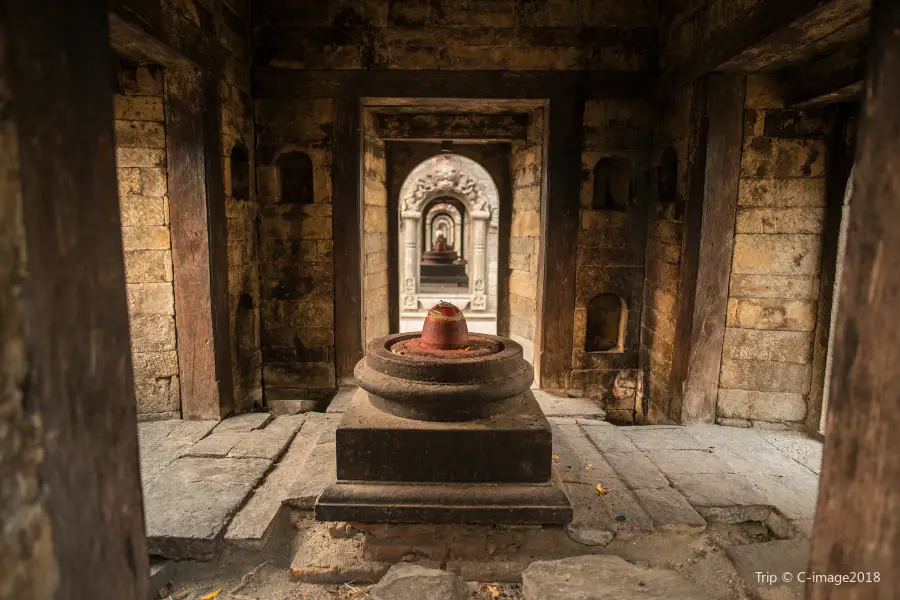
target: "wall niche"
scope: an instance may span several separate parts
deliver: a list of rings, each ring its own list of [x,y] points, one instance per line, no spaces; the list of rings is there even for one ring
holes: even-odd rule
[[[601,293],[592,298],[588,304],[587,309],[585,348],[585,352],[601,352],[622,351],[624,344],[624,328],[626,311],[624,302],[619,296],[609,293]]]
[[[280,203],[303,204],[310,204],[314,202],[314,186],[312,161],[308,155],[301,151],[291,151],[278,157],[276,164],[279,176],[280,198]]]
[[[232,148],[230,157],[232,197],[237,200],[250,200],[250,163],[248,150],[244,144],[238,142]]]
[[[592,199],[592,210],[604,210],[625,211],[632,204],[633,192],[633,181],[634,169],[631,161],[627,158],[615,157],[604,157],[597,162],[594,168],[594,181]]]

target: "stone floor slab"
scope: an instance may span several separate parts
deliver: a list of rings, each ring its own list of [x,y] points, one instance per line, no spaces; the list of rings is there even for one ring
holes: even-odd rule
[[[334,442],[324,442],[316,445],[289,490],[285,503],[295,508],[306,510],[312,510],[318,497],[326,487],[336,482],[336,447]]]
[[[282,509],[283,502],[290,496],[291,485],[297,480],[327,421],[325,415],[320,413],[308,413],[300,429],[276,467],[232,520],[224,537],[226,542],[239,546],[258,550],[263,548],[272,532],[272,528]]]
[[[149,553],[173,559],[193,558],[200,560],[210,559],[214,556],[218,539],[232,515],[263,477],[270,464],[267,459],[199,458],[180,458],[169,465],[146,490],[144,499]]]
[[[725,552],[757,599],[762,600],[799,600],[803,598],[804,586],[798,579],[797,574],[806,572],[809,566],[810,544],[805,540],[780,540],[771,542],[728,547]],[[783,573],[791,573],[791,581],[786,582]]]
[[[691,450],[649,450],[646,454],[653,464],[667,475],[679,475],[719,473],[736,473],[735,469],[725,462],[713,451]]]
[[[319,401],[305,400],[267,400],[266,406],[269,412],[274,416],[295,415],[312,411],[316,409],[319,404]]]
[[[584,433],[601,453],[614,452],[639,452],[638,448],[632,443],[628,436],[622,433],[619,428],[611,425],[605,426],[596,426],[579,423]]]
[[[159,476],[162,471],[185,451],[207,435],[218,425],[218,421],[169,421],[165,422],[150,422],[138,424],[141,477],[146,494],[146,487]]]
[[[667,488],[670,484],[662,472],[641,452],[609,452],[602,455],[631,490],[646,488]]]
[[[232,448],[228,455],[233,458],[264,458],[273,460],[280,456],[300,429],[305,419],[305,415],[278,416],[264,428],[248,432],[239,443]]]
[[[558,397],[544,390],[534,389],[534,395],[545,415],[549,417],[583,417],[604,420],[606,413],[600,403],[589,398],[582,398]]]
[[[709,450],[709,445],[701,441],[684,428],[660,427],[647,427],[643,428],[631,427],[622,427],[622,431],[641,451],[654,450],[670,451],[675,450]]]
[[[617,556],[594,555],[576,557],[552,561],[540,561],[531,564],[522,574],[522,600],[709,600],[709,596],[673,571],[638,567]]]
[[[182,453],[182,457],[207,458],[223,458],[228,456],[229,452],[247,436],[250,432],[227,431],[220,433],[214,430],[212,434],[202,439]]]
[[[272,415],[268,413],[247,413],[231,417],[221,422],[215,429],[215,433],[234,432],[246,432],[255,430],[266,426],[272,418]]]
[[[326,410],[326,413],[342,413],[346,412],[353,400],[356,394],[360,389],[356,386],[342,386],[329,404]]]
[[[671,487],[650,489],[638,489],[633,491],[643,507],[650,516],[657,529],[691,533],[702,531],[706,528],[706,522],[678,491]]]
[[[773,431],[759,430],[758,435],[770,443],[782,452],[814,473],[818,474],[821,469],[822,463],[823,444],[798,432],[784,431]]]
[[[670,475],[673,486],[695,507],[720,507],[765,505],[765,499],[756,488],[749,484],[744,476],[737,474],[724,473],[712,474],[698,474],[682,473]]]

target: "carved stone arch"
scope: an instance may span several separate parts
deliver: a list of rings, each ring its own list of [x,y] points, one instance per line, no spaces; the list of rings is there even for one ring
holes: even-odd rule
[[[463,228],[463,218],[458,208],[452,204],[445,202],[440,202],[429,206],[427,213],[424,217],[426,246],[432,244],[432,228],[438,216],[443,215],[450,219],[453,222],[454,238],[447,241],[460,256],[462,256]]]
[[[499,191],[487,170],[475,161],[466,157],[454,154],[442,154],[426,160],[416,166],[404,182],[400,192],[400,203],[401,213],[408,212],[421,213],[428,202],[441,196],[448,196],[456,198],[462,202],[475,219],[484,214],[490,221],[490,227],[498,226],[499,204]]]

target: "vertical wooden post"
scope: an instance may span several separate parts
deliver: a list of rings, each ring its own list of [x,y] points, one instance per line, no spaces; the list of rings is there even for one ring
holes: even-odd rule
[[[148,571],[139,470],[135,396],[133,387],[122,239],[116,181],[107,3],[102,1],[32,0],[0,2],[0,67],[4,81],[3,118],[12,122],[18,137],[18,164],[3,164],[19,178],[23,216],[25,274],[20,286],[25,319],[23,352],[30,367],[21,402],[43,434],[42,486],[52,531],[40,541],[42,553],[50,546],[56,567],[33,572],[26,565],[21,574],[56,590],[40,598],[147,598]],[[13,533],[12,561],[28,561],[27,532]],[[2,481],[0,487],[14,495],[27,490],[28,482]],[[3,463],[9,458],[26,462],[32,458],[4,452]]]
[[[871,43],[857,148],[853,199],[836,327],[826,443],[809,570],[819,573],[846,574],[854,572],[879,573],[879,583],[807,584],[807,598],[814,600],[836,599],[885,600],[900,597],[900,573],[896,570],[900,556],[900,409],[900,330],[895,319],[900,300],[900,236],[896,233],[900,217],[900,60],[900,4],[892,0],[877,0],[873,3]]]
[[[549,133],[545,147],[544,173],[547,193],[541,205],[541,239],[542,251],[536,344],[535,359],[541,387],[557,389],[566,387],[571,364],[574,329],[575,282],[579,212],[580,176],[584,98],[576,89],[573,93],[552,98],[549,104],[549,117],[545,126]]]
[[[676,409],[680,406],[680,419],[682,423],[713,422],[715,418],[718,380],[723,348],[734,235],[742,143],[745,77],[737,75],[709,75],[695,87],[692,132],[697,142],[690,166],[690,196],[686,209],[681,274],[672,377]]]
[[[335,357],[338,384],[353,382],[353,368],[363,355],[362,292],[362,204],[360,195],[361,189],[361,110],[359,98],[352,96],[340,96],[333,101],[333,156],[332,163],[333,197],[333,232],[334,246],[333,255],[335,306]]]
[[[166,130],[168,190],[171,226],[176,322],[182,412],[184,419],[220,419],[232,410],[233,398],[229,326],[226,232],[227,228],[221,167],[219,99],[215,82],[206,78],[201,71],[186,66],[174,65],[166,70]]]

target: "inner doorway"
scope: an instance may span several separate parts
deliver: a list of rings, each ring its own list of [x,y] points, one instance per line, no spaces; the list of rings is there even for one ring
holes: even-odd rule
[[[430,157],[417,165],[401,184],[398,202],[398,237],[403,248],[398,254],[397,266],[401,288],[393,301],[398,303],[399,332],[418,331],[429,308],[440,301],[452,302],[465,312],[470,332],[497,334],[499,235],[500,195],[496,184],[486,169],[476,161],[456,153],[447,152]]]

